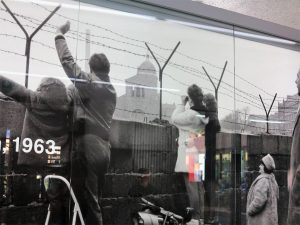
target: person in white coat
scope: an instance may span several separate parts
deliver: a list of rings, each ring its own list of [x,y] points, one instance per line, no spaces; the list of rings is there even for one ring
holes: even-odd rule
[[[250,188],[248,193],[247,200],[247,225],[278,225],[277,201],[279,197],[279,189],[273,172],[275,169],[275,163],[270,153],[262,158],[259,168],[260,175],[255,179]]]
[[[203,103],[203,93],[201,88],[194,84],[188,87],[188,96],[181,96],[181,104],[177,105],[171,117],[172,124],[173,124],[179,129],[178,150],[178,154],[174,172],[183,173],[187,192],[191,207],[195,209],[194,218],[198,220],[203,219],[204,214],[203,210],[204,206],[204,190],[202,181],[204,174],[202,174],[204,170],[204,161],[198,160],[202,157],[204,160],[205,150],[205,126],[208,122],[208,118],[205,118],[205,113],[206,109]],[[189,102],[190,107],[185,106]]]

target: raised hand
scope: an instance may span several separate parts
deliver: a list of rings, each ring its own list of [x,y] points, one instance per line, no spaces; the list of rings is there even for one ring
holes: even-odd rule
[[[70,29],[70,21],[67,21],[66,23],[62,25],[57,28],[57,33],[62,33],[63,34],[67,33]]]

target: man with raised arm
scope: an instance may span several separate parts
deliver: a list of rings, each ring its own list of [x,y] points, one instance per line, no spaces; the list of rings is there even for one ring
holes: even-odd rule
[[[68,48],[64,34],[68,32],[70,28],[70,22],[68,21],[63,25],[58,27],[55,39],[55,44],[60,61],[66,74],[74,84],[72,91],[75,110],[74,112],[75,118],[74,124],[75,140],[75,150],[73,155],[72,168],[72,186],[78,199],[81,210],[86,224],[103,224],[100,206],[99,199],[104,182],[104,176],[108,168],[110,157],[109,132],[116,103],[116,93],[108,75],[110,70],[110,64],[107,58],[104,54],[93,54],[89,60],[90,72],[85,72],[77,65]]]

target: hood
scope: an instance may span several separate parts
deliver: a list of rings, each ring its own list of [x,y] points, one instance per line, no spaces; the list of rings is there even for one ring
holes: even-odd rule
[[[58,111],[68,111],[69,107],[70,99],[68,96],[67,91],[65,86],[60,80],[52,78],[48,78],[42,82],[37,90],[39,94],[40,98],[40,104],[45,105],[46,105],[53,110]]]

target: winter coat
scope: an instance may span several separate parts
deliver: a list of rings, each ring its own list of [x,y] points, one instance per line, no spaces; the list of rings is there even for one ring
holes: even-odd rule
[[[68,98],[67,91],[64,85],[51,88],[39,88],[35,91],[30,90],[19,84],[7,78],[0,76],[0,91],[7,96],[12,98],[26,107],[26,109],[20,142],[20,146],[18,156],[18,165],[34,167],[54,166],[67,164],[69,161],[70,146],[69,131],[69,107],[70,99]],[[33,147],[28,147],[31,141]],[[49,154],[48,153],[53,153],[58,151],[61,153]],[[44,150],[40,147],[41,142]],[[25,147],[23,144],[24,141]]]
[[[74,84],[78,92],[81,103],[78,109],[82,108],[82,110],[77,110],[75,117],[76,119],[78,130],[83,134],[93,134],[105,140],[109,141],[109,132],[112,122],[112,118],[116,105],[116,92],[110,81],[108,74],[87,73],[81,70],[81,69],[76,63],[69,50],[65,39],[63,35],[57,35],[55,38],[55,44],[60,61],[66,74]]]
[[[296,118],[296,122],[294,127],[293,134],[292,144],[290,158],[290,170],[294,171],[293,178],[292,186],[289,195],[288,217],[288,225],[295,225],[300,223],[300,169],[300,118],[300,114],[299,109]]]
[[[278,225],[277,201],[279,197],[279,190],[277,182],[276,182],[274,174],[269,174],[263,173],[256,178],[252,184],[249,190],[247,198],[247,225]]]
[[[175,168],[175,172],[183,172],[185,173],[190,172],[186,163],[186,158],[189,153],[189,155],[193,154],[196,156],[198,153],[195,148],[191,148],[187,146],[187,142],[189,139],[190,132],[202,133],[204,134],[205,125],[208,123],[208,118],[205,118],[196,111],[191,109],[185,109],[185,105],[177,105],[171,117],[172,124],[179,128],[178,150],[178,154],[176,163]]]

